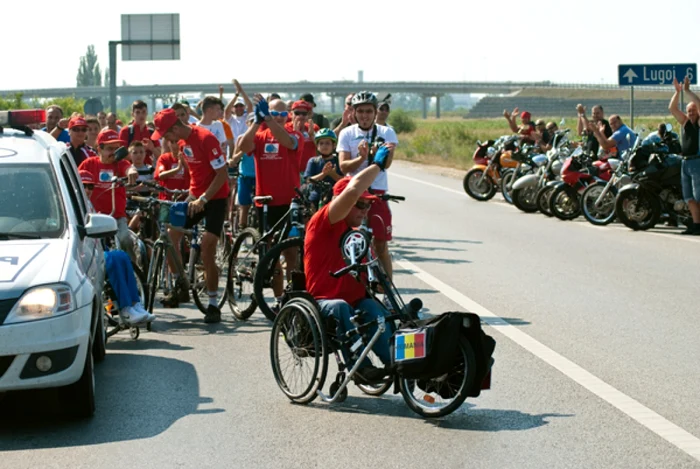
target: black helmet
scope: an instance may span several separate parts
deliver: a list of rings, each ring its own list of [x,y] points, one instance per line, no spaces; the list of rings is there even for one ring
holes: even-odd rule
[[[376,95],[368,91],[363,91],[356,93],[353,97],[351,101],[353,108],[355,108],[360,105],[365,104],[369,104],[373,105],[376,109],[378,106],[378,101]]]

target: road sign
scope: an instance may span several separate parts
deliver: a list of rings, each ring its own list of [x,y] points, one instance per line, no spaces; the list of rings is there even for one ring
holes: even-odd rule
[[[622,64],[618,66],[618,79],[619,86],[671,86],[675,77],[680,83],[688,75],[691,84],[697,84],[697,64],[645,64],[627,65]]]
[[[122,60],[180,60],[180,31],[179,14],[123,14],[121,18],[122,42]]]

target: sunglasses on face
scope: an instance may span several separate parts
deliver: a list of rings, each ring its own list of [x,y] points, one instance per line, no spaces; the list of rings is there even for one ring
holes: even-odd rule
[[[372,109],[366,109],[362,110],[355,110],[355,113],[360,114],[370,114],[374,113],[374,110]]]
[[[360,210],[366,210],[370,208],[372,204],[373,203],[369,202],[358,201],[357,203],[356,201],[355,207]]]
[[[352,103],[351,102],[347,102],[346,101],[345,106],[352,106]]]
[[[276,111],[270,111],[270,115],[273,117],[285,117],[285,119],[288,115],[288,112],[286,111],[280,111],[282,112]]]
[[[295,116],[307,116],[308,114],[308,112],[304,111],[293,111]]]
[[[83,184],[86,190],[93,190],[94,188],[94,184],[84,184],[86,183]]]
[[[75,127],[69,130],[76,132],[87,132],[88,129],[83,127]]]
[[[384,107],[380,107],[382,108],[379,108],[379,111],[385,112],[389,112],[389,108]]]

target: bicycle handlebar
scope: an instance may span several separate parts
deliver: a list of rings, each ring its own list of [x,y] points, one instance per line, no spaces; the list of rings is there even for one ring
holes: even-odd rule
[[[397,202],[406,200],[404,196],[399,196],[388,194],[384,193],[386,194],[377,195],[378,198],[385,201],[392,201]]]
[[[345,267],[336,272],[330,272],[330,275],[334,278],[338,278],[356,269],[358,269],[362,266],[358,263],[357,263]]]

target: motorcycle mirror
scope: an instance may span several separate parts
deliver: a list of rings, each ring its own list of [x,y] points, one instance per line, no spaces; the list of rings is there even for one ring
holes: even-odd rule
[[[561,127],[565,126],[566,123],[564,118],[562,118],[562,120],[560,122],[560,126],[563,126]]]
[[[115,162],[118,162],[125,159],[128,155],[128,150],[126,147],[122,146],[117,149],[114,154]]]
[[[673,127],[670,123],[666,123],[665,126],[667,132],[671,132],[673,128]]]
[[[482,144],[480,140],[476,140],[476,142],[477,146],[481,146],[481,144]]]

